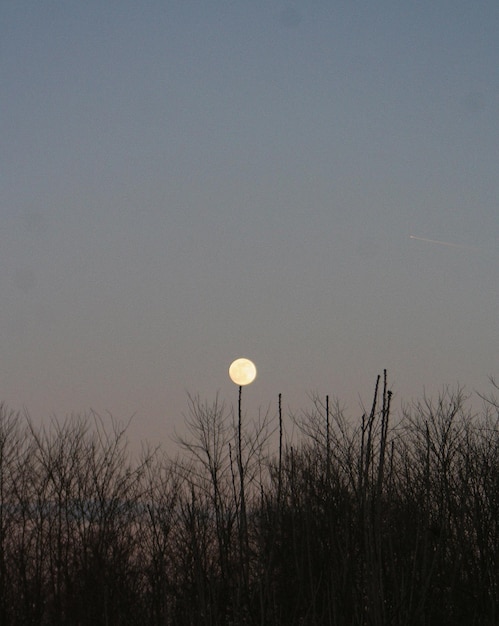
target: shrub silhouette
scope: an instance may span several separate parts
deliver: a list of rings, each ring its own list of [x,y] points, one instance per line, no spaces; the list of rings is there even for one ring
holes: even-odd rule
[[[266,416],[243,424],[218,398],[211,404],[190,397],[186,434],[178,440],[182,455],[172,460],[158,450],[145,452],[136,460],[128,453],[126,429],[113,422],[107,428],[95,413],[52,423],[46,430],[35,428],[28,417],[0,406],[0,625],[234,625],[238,624],[293,625],[495,626],[499,621],[499,452],[498,405],[493,397],[485,398],[481,414],[472,414],[462,389],[444,391],[435,401],[425,398],[404,409],[396,423],[391,414],[391,396],[385,372],[376,382],[372,406],[356,424],[346,419],[338,403],[314,396],[311,408],[293,418],[302,435],[295,444],[287,443],[280,397],[276,417]],[[270,446],[277,435],[277,450]]]

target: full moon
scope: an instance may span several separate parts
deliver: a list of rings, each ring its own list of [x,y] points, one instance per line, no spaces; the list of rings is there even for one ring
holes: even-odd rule
[[[239,358],[232,362],[229,368],[229,376],[234,383],[240,386],[248,385],[255,380],[257,373],[255,364],[250,360],[246,358]]]

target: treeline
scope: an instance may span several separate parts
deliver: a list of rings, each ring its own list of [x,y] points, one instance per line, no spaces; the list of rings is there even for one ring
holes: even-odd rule
[[[425,399],[406,408],[396,419],[390,413],[391,396],[385,376],[377,381],[372,407],[354,424],[345,418],[338,404],[316,397],[310,409],[293,418],[302,433],[294,446],[286,438],[280,398],[275,416],[252,417],[226,407],[219,399],[209,404],[192,397],[178,459],[169,459],[159,450],[145,450],[137,460],[128,453],[126,429],[113,422],[109,428],[98,416],[73,417],[42,430],[3,405],[0,410],[0,626],[244,625],[431,626],[497,626],[499,619],[499,404],[491,396],[475,416],[461,390],[444,392],[436,401]]]

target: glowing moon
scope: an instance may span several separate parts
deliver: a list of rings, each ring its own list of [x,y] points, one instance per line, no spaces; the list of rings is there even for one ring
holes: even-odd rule
[[[250,360],[246,358],[239,358],[232,362],[229,368],[229,376],[234,383],[240,386],[248,385],[255,380],[257,373],[255,364]]]

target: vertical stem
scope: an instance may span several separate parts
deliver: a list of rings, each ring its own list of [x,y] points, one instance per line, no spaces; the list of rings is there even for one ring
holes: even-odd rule
[[[282,394],[279,392],[278,401],[279,430],[279,449],[278,472],[278,489],[277,498],[278,512],[280,507],[281,494],[282,490],[282,457],[283,435],[282,412],[281,398]]]
[[[244,482],[244,474],[242,458],[242,410],[241,406],[242,392],[242,386],[239,386],[238,405],[238,465],[240,484],[240,494],[242,526],[244,525],[245,521],[245,505]]]
[[[241,462],[242,442],[241,436],[242,426],[242,411],[241,407],[242,397],[242,386],[240,385],[238,389],[238,458]]]
[[[326,395],[326,481],[329,485],[330,471],[330,420],[329,399],[329,395]]]
[[[244,472],[242,456],[242,409],[241,405],[242,391],[242,385],[239,386],[238,405],[238,463],[240,495],[240,553],[242,570],[243,582],[245,586],[245,590],[247,590],[248,576],[248,565],[247,561],[248,555],[247,544],[248,540],[247,533],[246,506],[245,499],[244,476]]]

